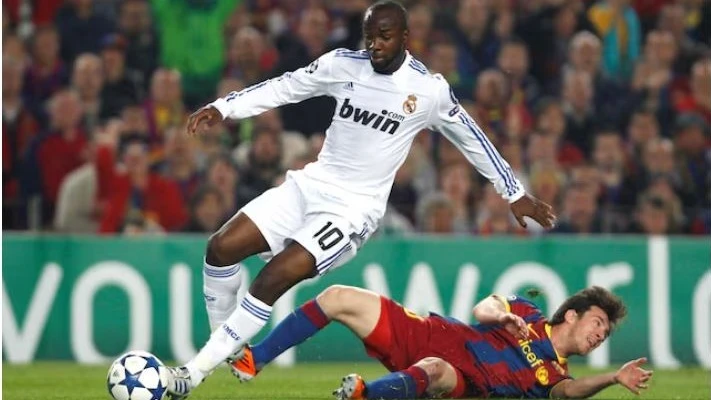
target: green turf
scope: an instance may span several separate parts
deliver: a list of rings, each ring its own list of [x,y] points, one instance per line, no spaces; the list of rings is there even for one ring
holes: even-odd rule
[[[303,365],[293,368],[267,368],[253,383],[239,384],[226,369],[220,369],[195,391],[190,400],[201,400],[246,399],[253,400],[297,399],[331,399],[330,394],[343,375],[356,371],[368,379],[377,377],[386,371],[378,365],[367,363],[319,363]],[[71,363],[45,362],[24,366],[3,364],[2,375],[2,398],[7,400],[22,399],[70,399],[74,400],[91,399],[110,399],[105,384],[106,367],[79,366]],[[648,391],[638,397],[618,387],[611,388],[599,394],[597,399],[690,399],[709,400],[711,396],[709,371],[689,368],[676,371],[656,371]],[[582,376],[593,372],[582,367],[574,367],[572,372],[576,376]]]

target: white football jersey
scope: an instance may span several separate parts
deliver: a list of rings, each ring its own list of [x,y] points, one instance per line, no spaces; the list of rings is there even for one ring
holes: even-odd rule
[[[326,133],[326,139],[317,161],[307,165],[303,172],[308,178],[334,185],[356,195],[365,195],[377,199],[384,211],[396,172],[405,160],[415,136],[424,128],[443,133],[493,185],[499,193],[511,203],[524,195],[524,188],[514,175],[509,165],[500,155],[474,120],[460,107],[447,82],[440,74],[431,74],[424,65],[408,53],[402,66],[392,74],[378,74],[371,66],[367,52],[337,49],[322,56],[308,66],[230,94],[211,103],[225,118],[246,118],[285,104],[299,102],[315,96],[325,95],[335,98],[337,104],[332,122]]]

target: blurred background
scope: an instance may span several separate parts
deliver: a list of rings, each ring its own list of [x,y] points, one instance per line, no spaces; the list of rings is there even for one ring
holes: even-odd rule
[[[306,65],[334,47],[362,48],[361,21],[367,0],[35,0],[3,0],[3,229],[81,233],[155,234],[169,232],[212,232],[241,206],[282,180],[286,170],[300,168],[315,159],[332,116],[334,101],[323,96],[240,121],[226,121],[195,140],[183,134],[188,113],[220,96]],[[711,233],[711,2],[702,0],[460,0],[405,2],[410,14],[410,53],[447,79],[465,108],[477,120],[530,192],[553,205],[561,220],[553,234],[630,233],[703,235]],[[448,141],[435,132],[422,131],[396,178],[381,235],[424,233],[464,235],[539,234],[539,229],[520,230],[503,202]]]
[[[702,365],[711,369],[711,240],[711,0],[427,0],[402,2],[409,9],[410,53],[447,79],[462,104],[489,136],[530,193],[553,205],[560,221],[551,233],[533,224],[522,230],[503,201],[453,145],[436,132],[421,131],[397,176],[379,232],[348,266],[295,289],[274,308],[273,323],[328,284],[347,282],[388,294],[417,312],[433,310],[468,320],[471,305],[491,292],[515,293],[532,286],[543,289],[541,304],[549,315],[566,296],[593,283],[609,287],[629,302],[630,318],[608,345],[595,352],[588,363],[599,367],[648,354],[656,366]],[[334,100],[322,97],[272,110],[250,119],[220,123],[198,138],[187,137],[184,126],[188,114],[217,97],[301,67],[333,48],[362,49],[361,20],[369,0],[3,0],[2,97],[3,360],[20,363],[40,359],[71,359],[86,363],[105,362],[130,347],[151,350],[168,359],[187,360],[209,334],[201,297],[201,265],[206,237],[247,202],[283,181],[285,171],[315,161],[334,110]],[[305,344],[304,360],[363,359],[359,347],[345,345],[346,331]],[[262,263],[253,257],[246,268],[253,277]]]

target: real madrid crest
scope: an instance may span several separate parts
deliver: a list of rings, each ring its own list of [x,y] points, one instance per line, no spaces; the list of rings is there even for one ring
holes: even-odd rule
[[[415,95],[411,94],[412,95],[408,95],[407,99],[403,104],[403,111],[407,114],[411,114],[415,112],[417,106],[416,104],[417,98]]]

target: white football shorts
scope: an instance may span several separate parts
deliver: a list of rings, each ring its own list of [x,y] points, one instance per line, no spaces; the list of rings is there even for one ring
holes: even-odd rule
[[[271,251],[259,255],[267,261],[280,252],[293,241],[298,242],[314,256],[318,273],[322,275],[346,263],[354,257],[359,249],[377,228],[377,222],[380,217],[376,210],[362,211],[364,201],[334,186],[305,177],[301,171],[290,171],[282,185],[270,189],[248,203],[239,211],[247,215],[256,225],[268,243]]]

